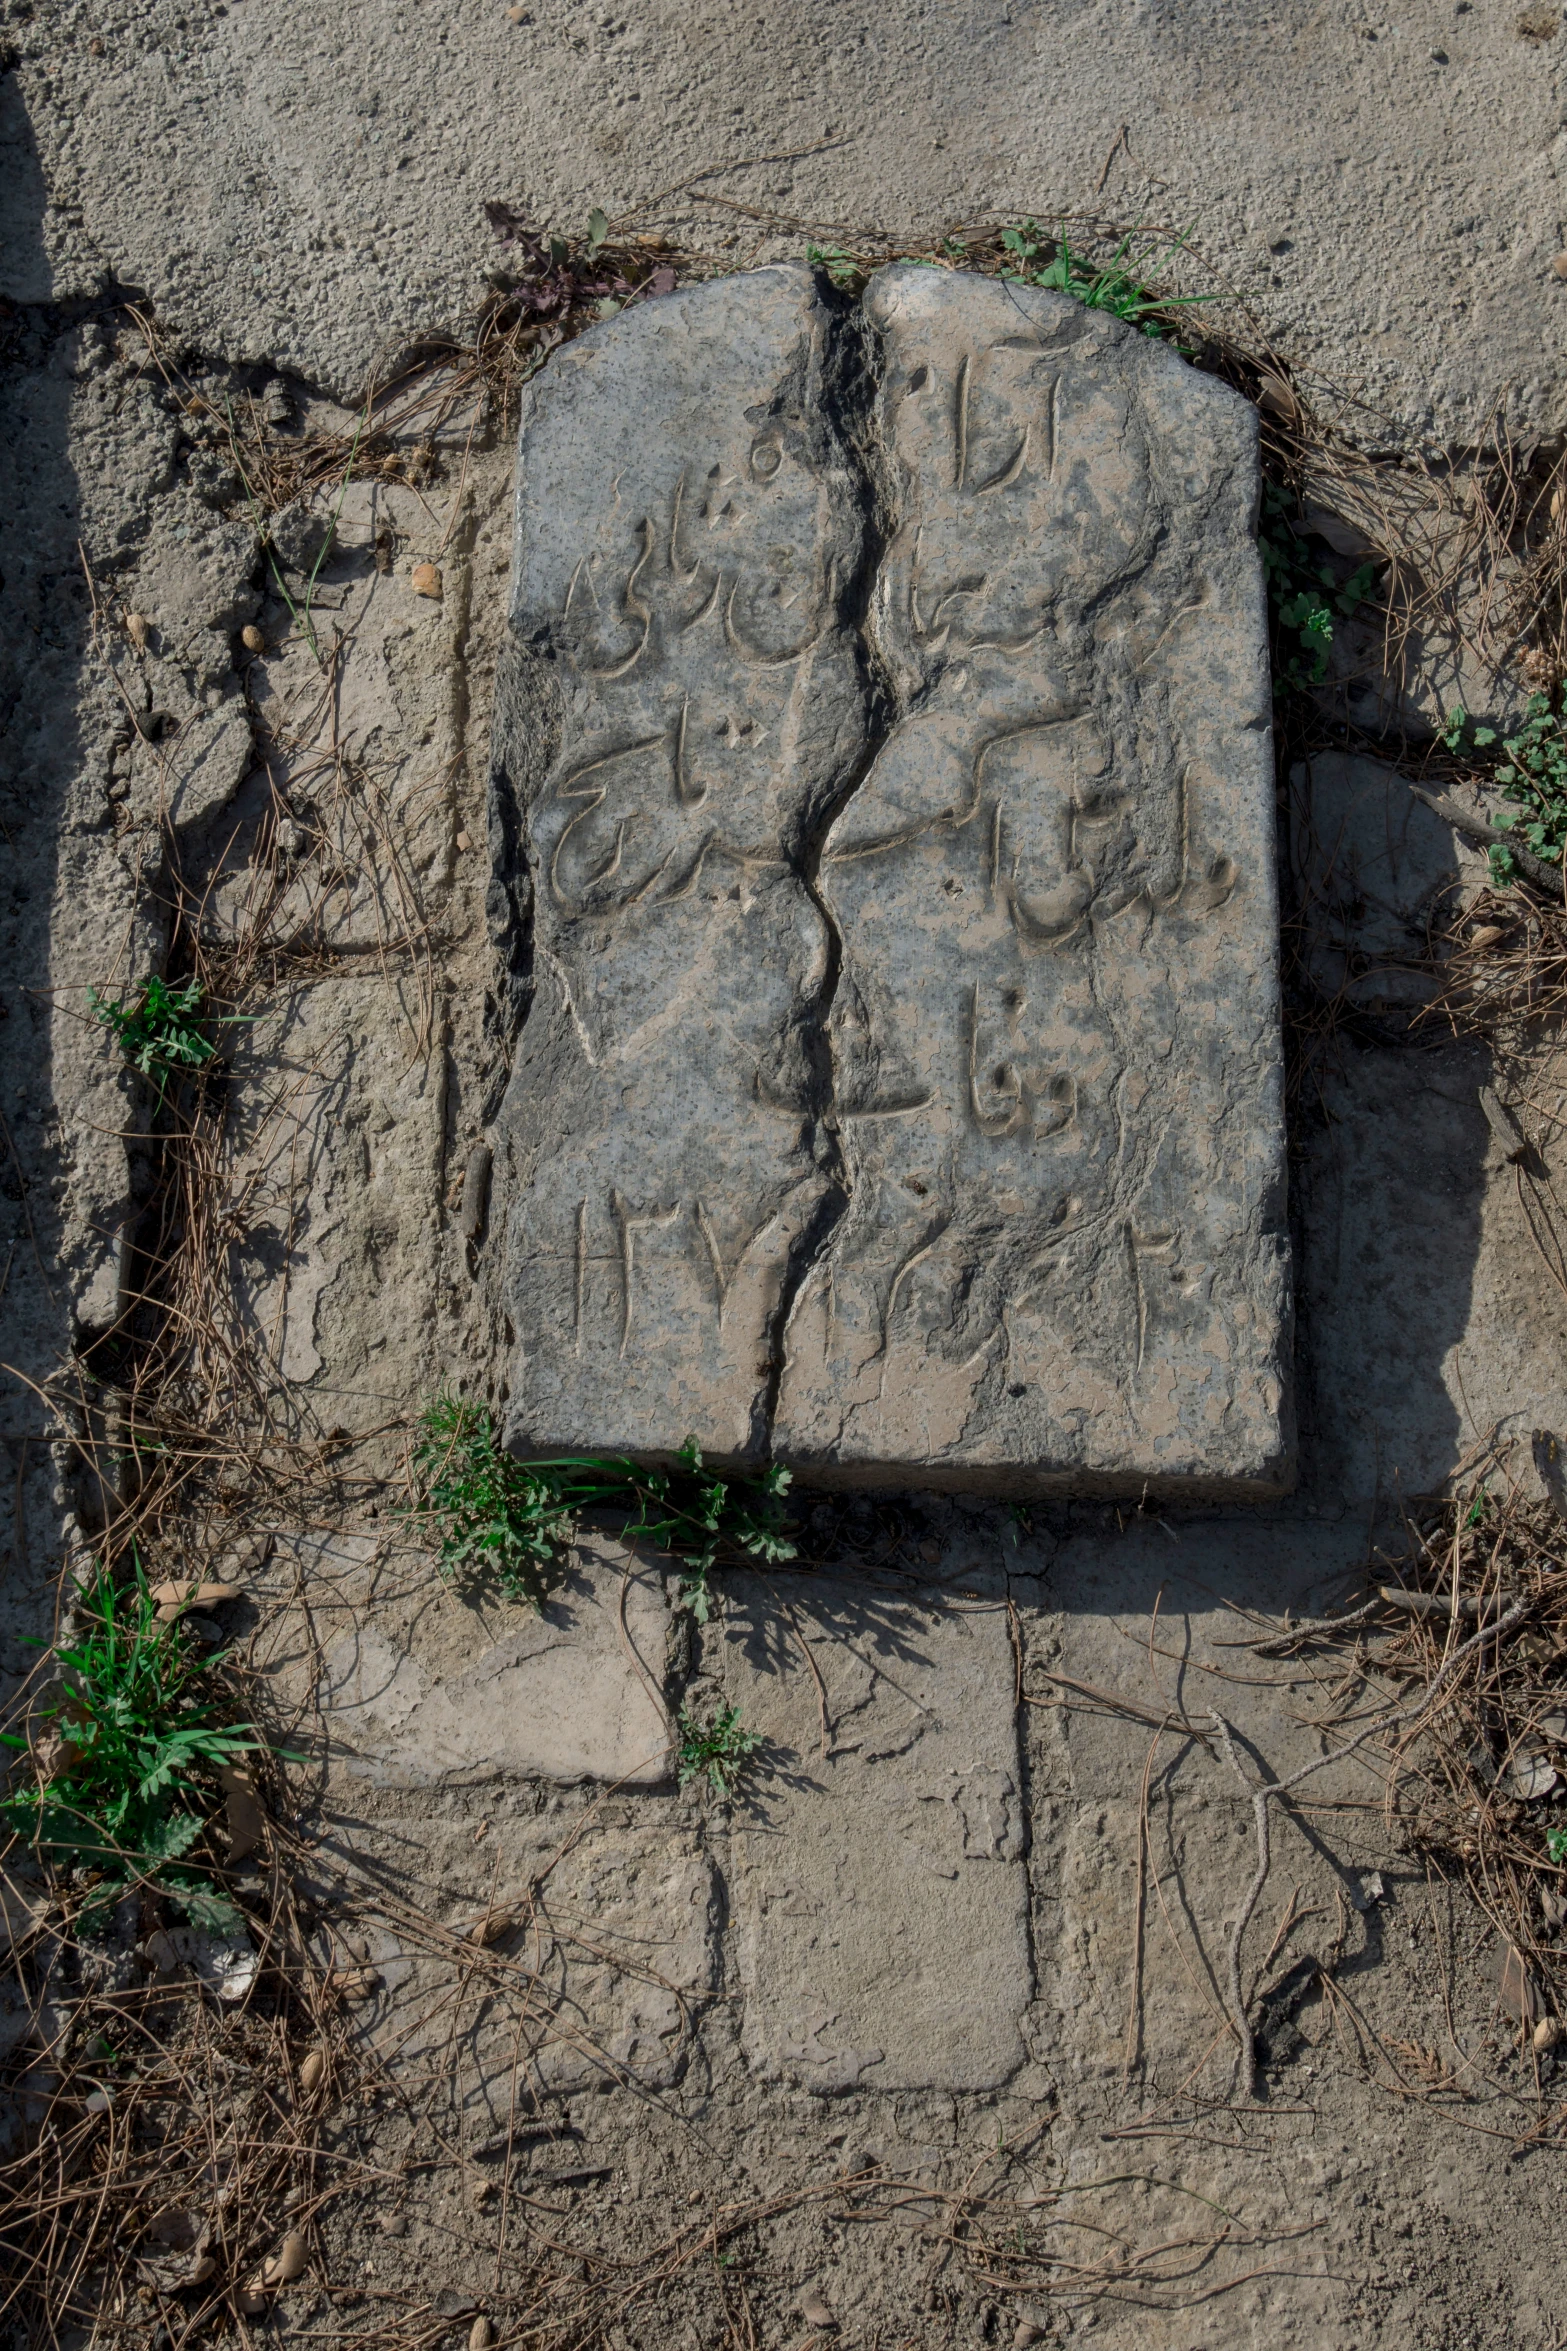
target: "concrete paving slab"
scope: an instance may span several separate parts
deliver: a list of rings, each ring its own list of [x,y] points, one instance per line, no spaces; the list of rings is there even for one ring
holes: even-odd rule
[[[375,1611],[334,1636],[326,1649],[316,1702],[331,1747],[357,1759],[352,1767],[378,1778],[419,1785],[451,1773],[521,1772],[560,1783],[590,1779],[637,1788],[658,1787],[671,1778],[671,1726],[661,1690],[668,1619],[661,1573],[607,1545],[582,1545],[569,1575],[538,1612],[520,1607],[506,1611],[513,1623],[485,1642],[469,1610],[450,1599],[434,1609]]]
[[[1516,431],[1549,434],[1567,423],[1562,361],[1567,291],[1549,272],[1563,235],[1558,155],[1563,53],[1559,10],[1425,0],[1373,17],[1354,0],[1283,11],[1263,0],[1087,11],[1079,0],[1000,8],[867,7],[797,0],[770,12],[669,0],[640,17],[584,19],[571,0],[540,0],[521,12],[436,0],[369,13],[349,0],[238,0],[220,14],[153,0],[130,20],[107,0],[65,0],[12,25],[20,70],[3,85],[16,202],[7,208],[6,290],[22,301],[72,301],[111,281],[145,289],[172,335],[240,360],[268,359],[352,399],[375,361],[454,318],[502,260],[482,211],[489,200],[526,207],[547,227],[584,227],[591,205],[616,212],[720,167],[674,204],[722,254],[774,258],[830,224],[865,222],[926,239],[986,215],[1159,223],[1192,236],[1292,354],[1359,394],[1373,441],[1384,404],[1446,441],[1477,440],[1504,385]],[[710,191],[765,215],[705,210]],[[819,226],[767,230],[770,210]]]
[[[714,1867],[689,1834],[650,1826],[587,1827],[573,1838],[565,1823],[512,1814],[495,1817],[480,1849],[466,1829],[417,1823],[418,1876],[460,1933],[482,1915],[517,1918],[486,1945],[500,1974],[495,1984],[465,1983],[460,1954],[432,1952],[429,1939],[388,1924],[373,1939],[366,1955],[380,1982],[361,2026],[369,2046],[409,2084],[441,2080],[468,2139],[481,2145],[543,2098],[630,2081],[645,2089],[668,2088],[682,2072],[701,2007],[716,1986],[718,1906]]]
[[[748,2062],[760,2076],[820,2092],[998,2088],[1026,2061],[1022,2025],[1032,1990],[1024,1861],[1027,1832],[1014,1712],[1014,1657],[1002,1598],[929,1592],[913,1596],[858,1582],[737,1579],[726,1606],[722,1670],[727,1694],[765,1741],[765,1774],[735,1809],[730,1870]]]

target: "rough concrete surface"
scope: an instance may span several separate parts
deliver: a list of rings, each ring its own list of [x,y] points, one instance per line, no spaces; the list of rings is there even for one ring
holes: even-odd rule
[[[576,225],[596,202],[612,213],[718,165],[749,164],[698,190],[812,219],[937,233],[952,220],[1057,210],[1189,228],[1269,321],[1326,373],[1453,440],[1474,434],[1503,385],[1527,424],[1558,430],[1567,418],[1559,382],[1567,293],[1548,273],[1564,234],[1558,181],[1562,52],[1552,9],[1426,0],[1380,15],[1348,0],[1300,11],[1235,0],[1061,0],[844,10],[837,0],[802,0],[772,13],[726,0],[584,19],[569,0],[540,0],[515,22],[504,7],[414,0],[369,14],[345,0],[158,0],[129,20],[93,0],[65,0],[11,24],[33,127],[15,134],[51,205],[44,237],[18,236],[6,272],[24,301],[81,300],[108,280],[145,288],[176,331],[229,360],[266,360],[349,394],[378,355],[439,325],[493,259],[480,205],[498,199]],[[758,234],[745,214],[715,227],[744,258]]]
[[[503,2342],[537,2263],[619,2263],[600,2337],[614,2351],[823,2341],[886,2351],[1082,2339],[1144,2351],[1549,2351],[1567,2330],[1559,2148],[1514,2146],[1562,2087],[1498,2016],[1496,1926],[1386,1823],[1375,1776],[1336,1768],[1274,1830],[1273,1868],[1244,1948],[1263,2095],[1231,2097],[1225,1951],[1255,1863],[1253,1814],[1207,1716],[1225,1713],[1247,1775],[1281,1775],[1323,1751],[1319,1718],[1348,1699],[1323,1665],[1236,1650],[1257,1617],[1321,1607],[1393,1531],[1397,1507],[1502,1438],[1563,1424],[1567,1313],[1530,1228],[1561,1155],[1559,1076],[1408,1023],[1426,985],[1409,965],[1433,915],[1479,887],[1477,860],[1409,796],[1398,735],[1413,696],[1430,718],[1461,669],[1340,698],[1285,780],[1278,831],[1299,1081],[1287,1095],[1300,1485],[1288,1502],[1231,1509],[805,1494],[799,1561],[727,1586],[696,1625],[669,1561],[640,1559],[624,1594],[612,1539],[584,1541],[551,1614],[440,1581],[403,1508],[409,1414],[445,1384],[506,1409],[513,1353],[502,1230],[460,1206],[514,1071],[516,976],[490,944],[485,799],[511,555],[515,416],[412,413],[356,475],[299,623],[340,474],[284,503],[269,559],[210,415],[261,413],[296,482],[331,435],[346,450],[366,369],[428,328],[461,332],[498,254],[480,207],[493,198],[568,224],[740,159],[663,218],[736,261],[798,262],[803,241],[711,200],[937,233],[952,217],[1066,210],[1188,224],[1289,354],[1369,400],[1368,445],[1416,426],[1463,450],[1504,392],[1523,434],[1563,427],[1559,32],[1554,9],[1096,6],[687,8],[634,18],[500,7],[62,2],[8,10],[0,88],[0,454],[6,534],[0,664],[0,1288],[7,1686],[32,1671],[64,1561],[93,1546],[105,1511],[38,1387],[114,1375],[109,1335],[148,1273],[138,1219],[160,1180],[149,1111],[86,1006],[162,965],[179,885],[257,1019],[229,1038],[200,1380],[248,1365],[287,1446],[287,1476],[252,1486],[218,1446],[183,1541],[219,1557],[262,1535],[219,1622],[300,1749],[286,1825],[317,1959],[356,1979],[327,2133],[307,2274],[264,2323],[303,2340],[363,2340],[395,2309],[490,2307]],[[734,1794],[660,1773],[617,1788],[679,1721],[733,1704],[766,1742]],[[6,1974],[3,2128],[36,2128],[51,2072]],[[1506,1162],[1477,1103],[1488,1082],[1518,1105],[1544,1174]],[[616,1337],[599,1369],[601,1429],[628,1443]],[[140,288],[186,374],[166,382],[126,302]],[[842,2183],[870,2171],[891,2183],[871,2220]],[[562,382],[605,337],[554,354],[538,383]],[[275,1853],[235,1877],[260,1912]],[[804,318],[839,298],[780,278]]]

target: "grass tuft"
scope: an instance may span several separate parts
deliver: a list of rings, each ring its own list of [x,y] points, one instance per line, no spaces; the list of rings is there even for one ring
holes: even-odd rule
[[[1500,758],[1488,777],[1512,805],[1492,820],[1499,833],[1518,832],[1523,845],[1541,862],[1561,869],[1567,853],[1567,736],[1547,694],[1532,695],[1518,733],[1501,741]],[[1448,750],[1471,755],[1490,753],[1498,741],[1497,730],[1473,725],[1462,707],[1450,712],[1444,738]],[[1488,853],[1493,882],[1503,886],[1517,879],[1518,862],[1506,840],[1491,844]]]
[[[1322,553],[1313,553],[1291,497],[1274,483],[1265,483],[1258,537],[1275,633],[1274,692],[1303,691],[1323,681],[1338,618],[1351,616],[1373,591],[1379,566],[1373,561],[1365,562],[1341,582],[1327,556],[1326,542],[1316,542]]]
[[[420,1513],[438,1530],[441,1572],[451,1579],[467,1574],[494,1581],[506,1595],[539,1606],[562,1577],[580,1514],[598,1509],[628,1513],[625,1534],[685,1561],[680,1601],[703,1623],[712,1607],[707,1575],[724,1553],[767,1562],[793,1558],[783,1503],[791,1473],[773,1465],[754,1477],[720,1478],[706,1470],[695,1439],[688,1439],[672,1469],[647,1468],[624,1457],[587,1455],[523,1462],[503,1447],[488,1407],[443,1394],[422,1415],[412,1463]]]
[[[1218,299],[1214,294],[1177,295],[1152,291],[1144,281],[1184,246],[1180,238],[1133,261],[1131,237],[1125,237],[1107,262],[1097,266],[1073,251],[1064,236],[1058,246],[1032,218],[1002,231],[1000,240],[1011,265],[1003,264],[1003,279],[1069,294],[1088,308],[1107,312],[1152,338],[1161,339],[1173,331],[1175,323],[1167,313]]]
[[[96,1018],[114,1036],[127,1063],[162,1092],[170,1080],[201,1070],[215,1055],[216,1047],[204,1031],[204,993],[195,977],[174,987],[156,974],[149,977],[134,998],[106,998],[90,987],[87,994]]]
[[[197,1656],[180,1622],[161,1623],[139,1562],[131,1589],[121,1593],[103,1572],[77,1602],[84,1627],[72,1646],[54,1652],[63,1694],[34,1718],[46,1727],[43,1740],[12,1732],[0,1733],[2,1743],[32,1756],[36,1783],[0,1799],[0,1818],[45,1861],[102,1873],[87,1907],[94,1913],[132,1886],[165,1897],[198,1925],[227,1928],[239,1924],[236,1907],[188,1857],[204,1831],[220,1798],[219,1771],[263,1746],[252,1725],[227,1720],[224,1699],[211,1678],[224,1653]]]
[[[720,1708],[703,1722],[690,1708],[682,1709],[679,1719],[678,1777],[682,1788],[694,1779],[705,1775],[713,1789],[730,1794],[764,1743],[762,1734],[741,1728],[737,1707]]]

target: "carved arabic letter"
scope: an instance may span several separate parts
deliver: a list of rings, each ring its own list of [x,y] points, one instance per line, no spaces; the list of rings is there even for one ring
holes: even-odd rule
[[[734,1283],[749,1252],[779,1220],[780,1211],[776,1209],[770,1212],[748,1237],[743,1240],[736,1252],[733,1263],[726,1270],[716,1229],[706,1204],[699,1199],[695,1204],[696,1218],[711,1262],[717,1295],[719,1326],[722,1331],[729,1297]]]
[[[638,582],[654,551],[654,533],[651,521],[645,518],[636,526],[641,539],[641,550],[627,575],[621,597],[624,614],[637,630],[635,641],[629,653],[600,662],[588,657],[586,647],[578,662],[584,674],[598,680],[615,680],[629,673],[641,658],[649,641],[652,619],[651,609],[637,593]],[[570,622],[580,583],[585,582],[596,611],[598,600],[592,584],[592,558],[584,557],[574,569],[563,609],[563,620]]]
[[[621,875],[627,837],[639,824],[658,838],[660,820],[669,810],[698,808],[707,797],[707,786],[689,778],[686,756],[689,698],[685,698],[669,727],[600,755],[564,776],[554,789],[556,799],[584,803],[561,831],[549,863],[549,886],[556,905],[571,913],[606,913],[646,901],[675,866],[677,884],[666,893],[668,900],[684,896],[693,888],[710,842],[706,834],[692,848],[673,841],[641,877],[595,901],[595,894]],[[570,845],[572,859],[590,854],[590,834],[578,842],[574,837],[591,824],[607,798],[613,769],[660,751],[668,765],[669,789],[613,820],[613,835],[599,862],[571,888],[562,867]],[[683,853],[691,860],[682,869],[676,861]]]
[[[798,644],[782,650],[768,651],[750,644],[741,633],[736,621],[735,606],[742,584],[737,575],[732,581],[724,607],[724,635],[729,646],[750,666],[767,668],[784,666],[800,659],[819,642],[825,618],[819,618],[806,637]],[[834,563],[829,559],[823,595],[819,601],[819,610],[824,614],[834,592],[836,573]]]
[[[610,1194],[611,1208],[619,1231],[622,1275],[622,1329],[619,1355],[624,1360],[628,1348],[633,1316],[635,1268],[635,1238],[638,1232],[670,1226],[680,1215],[679,1204],[649,1207],[629,1202],[616,1188]]]
[[[1013,1132],[1025,1122],[1026,1112],[1023,1083],[1013,1062],[999,1062],[986,1072],[982,1083],[979,1064],[980,1014],[980,992],[978,983],[971,985],[968,1028],[968,1086],[970,1111],[980,1132],[995,1139]],[[999,1102],[1005,1106],[999,1109],[994,1106]]]

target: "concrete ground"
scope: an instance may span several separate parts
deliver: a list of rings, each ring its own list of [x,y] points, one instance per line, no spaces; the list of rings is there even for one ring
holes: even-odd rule
[[[485,1248],[457,1230],[462,1179],[504,1076],[485,928],[487,730],[510,544],[508,438],[467,406],[403,429],[398,477],[354,483],[310,607],[333,691],[262,560],[242,487],[209,460],[126,306],[136,301],[210,407],[255,396],[282,441],[351,424],[366,370],[435,330],[461,331],[496,259],[486,200],[573,225],[713,173],[650,215],[743,262],[800,246],[743,208],[928,235],[957,219],[1065,212],[1186,227],[1287,355],[1370,404],[1355,429],[1468,447],[1501,401],[1524,439],[1564,430],[1560,28],[1551,7],[1156,5],[611,10],[193,0],[8,10],[0,94],[4,514],[0,1282],[11,1521],[5,1671],[47,1614],[79,1493],[36,1387],[113,1325],[128,1269],[117,1240],[150,1178],[128,1088],[85,1008],[85,988],[137,979],[163,952],[170,840],[215,949],[301,937],[235,1043],[216,1310],[229,1342],[253,1350],[304,1439],[357,1448],[330,1514],[220,1485],[215,1509],[273,1539],[236,1626],[313,1743],[299,1823],[320,1918],[350,1920],[376,1981],[354,2029],[399,2093],[344,2116],[367,2183],[327,2209],[306,2279],[267,2322],[281,2336],[370,2340],[387,2295],[443,2292],[461,2328],[554,2238],[646,2260],[692,2217],[755,2204],[745,2230],[603,2322],[607,2343],[961,2345],[1087,2334],[1114,2346],[1559,2346],[1567,2326],[1559,2153],[1512,2154],[1540,2093],[1496,2012],[1491,1925],[1386,1828],[1371,1775],[1330,1771],[1286,1823],[1247,1948],[1268,2055],[1258,2102],[1230,2097],[1225,1938],[1253,1868],[1252,1815],[1208,1712],[1224,1713],[1248,1772],[1275,1775],[1319,1753],[1327,1669],[1236,1649],[1249,1621],[1331,1595],[1398,1499],[1438,1487],[1486,1444],[1564,1422],[1563,1295],[1541,1268],[1524,1189],[1478,1106],[1490,1059],[1474,1044],[1378,1042],[1427,909],[1480,868],[1364,735],[1309,757],[1291,782],[1290,894],[1320,986],[1351,976],[1373,1018],[1314,1060],[1293,1112],[1301,1486],[1278,1511],[1199,1519],[1077,1508],[1009,1514],[915,1495],[812,1519],[800,1568],[731,1582],[721,1615],[695,1633],[661,1570],[591,1542],[545,1617],[455,1597],[398,1523],[394,1424],[456,1370],[481,1389],[504,1352]],[[661,1757],[678,1702],[736,1705],[767,1743],[736,1798],[671,1785]],[[550,1997],[522,2079],[514,1986],[474,1983],[431,1929],[522,1911],[495,1950]],[[1561,1087],[1546,1055],[1509,1078],[1552,1165]],[[319,514],[281,547],[296,605],[319,538]],[[273,852],[258,745],[296,828]]]

